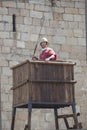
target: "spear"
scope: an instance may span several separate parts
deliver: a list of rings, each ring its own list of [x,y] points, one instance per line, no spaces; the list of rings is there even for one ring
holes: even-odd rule
[[[41,24],[40,33],[39,31],[37,42],[34,49],[33,56],[35,56],[35,55],[39,41],[40,37],[40,35],[44,22],[44,15],[41,19]],[[38,59],[37,57],[36,59]]]

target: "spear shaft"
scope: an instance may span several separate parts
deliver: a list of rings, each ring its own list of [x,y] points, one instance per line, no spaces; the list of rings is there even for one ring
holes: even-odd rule
[[[41,25],[40,32],[39,31],[37,42],[34,49],[33,56],[35,55],[37,48],[40,37],[41,32],[44,22],[45,18],[44,20],[44,15],[41,19],[42,23],[41,21]]]

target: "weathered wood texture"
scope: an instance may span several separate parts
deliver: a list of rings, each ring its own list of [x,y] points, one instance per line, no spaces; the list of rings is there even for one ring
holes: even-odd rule
[[[74,67],[75,63],[69,62],[57,62],[59,61],[54,62],[50,61],[48,62],[42,61],[26,61],[12,68],[13,70],[13,105],[16,105],[24,103],[28,103],[29,99],[29,97],[32,97],[32,101],[37,103],[38,102],[53,102],[58,103],[56,102],[62,103],[66,103],[73,102],[75,97],[74,96],[74,83],[75,85],[74,76]]]

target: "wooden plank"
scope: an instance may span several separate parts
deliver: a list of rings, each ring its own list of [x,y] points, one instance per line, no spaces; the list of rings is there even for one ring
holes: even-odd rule
[[[74,100],[74,85],[76,82],[74,79],[74,65],[73,63],[63,62],[54,62],[34,61],[26,61],[22,63],[21,64],[14,67],[13,68],[13,87],[12,89],[14,94],[13,95],[14,100],[14,104],[20,104],[28,102],[29,97],[32,97],[32,101],[37,102],[62,102],[60,103],[64,102],[66,103],[75,101]]]
[[[74,114],[66,114],[62,115],[58,115],[57,118],[69,118],[74,116]],[[78,116],[80,116],[80,113],[75,114]]]
[[[73,80],[67,81],[69,80],[31,80],[30,82],[34,83],[34,82],[38,83],[38,82],[42,83],[41,82],[54,83],[61,83],[59,84],[64,83],[69,83],[70,84],[77,83],[77,81]],[[27,79],[27,81],[28,81],[28,80]],[[20,86],[20,85],[19,84],[19,86]]]

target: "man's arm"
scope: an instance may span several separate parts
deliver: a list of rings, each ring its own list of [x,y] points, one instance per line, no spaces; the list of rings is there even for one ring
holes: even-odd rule
[[[56,56],[52,55],[44,60],[48,61],[55,58],[55,57]]]

